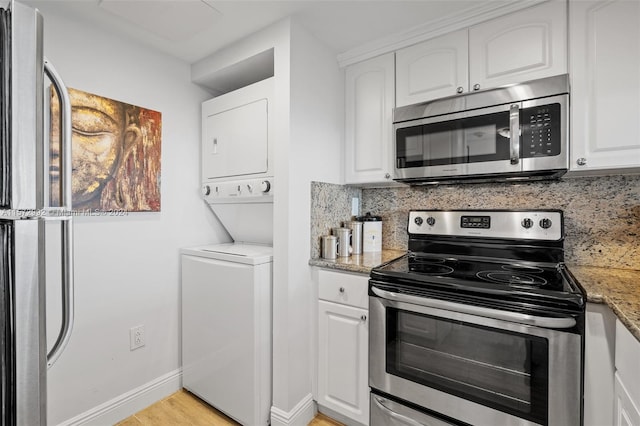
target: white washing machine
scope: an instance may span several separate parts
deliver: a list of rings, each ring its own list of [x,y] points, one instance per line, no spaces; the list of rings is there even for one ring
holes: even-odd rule
[[[272,343],[271,339],[272,311],[272,247],[258,244],[230,243],[181,249],[182,275],[182,341],[183,387],[243,425],[269,425],[271,402]]]

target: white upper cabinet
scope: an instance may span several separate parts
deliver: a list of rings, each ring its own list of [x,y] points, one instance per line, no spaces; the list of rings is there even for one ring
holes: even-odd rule
[[[529,8],[471,27],[469,33],[470,90],[479,90],[567,73],[567,5],[565,1],[552,0],[537,6]]]
[[[597,174],[606,171],[634,171],[640,169],[640,0],[584,1],[570,1],[570,53],[572,121],[571,136],[571,162],[570,171],[579,174]]]
[[[396,106],[403,106],[459,94],[567,73],[567,36],[566,11],[567,5],[565,1],[552,0],[548,2],[497,18],[472,27],[447,34],[397,51],[396,55]]]
[[[390,53],[350,66],[346,68],[346,96],[345,174],[345,184],[386,183],[392,182],[393,169],[392,150],[392,115],[394,104],[394,54]]]
[[[441,98],[468,91],[469,71],[468,60],[468,33],[466,29],[441,36],[416,45],[396,51],[396,106],[405,106],[433,99]]]

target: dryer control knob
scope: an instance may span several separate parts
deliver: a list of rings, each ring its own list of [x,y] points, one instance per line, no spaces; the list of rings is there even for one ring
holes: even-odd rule
[[[202,189],[202,192],[204,196],[208,196],[211,192],[211,189],[209,185],[204,185]]]
[[[263,193],[268,193],[271,189],[271,184],[269,181],[265,180],[266,181],[262,181],[261,184],[260,188]]]

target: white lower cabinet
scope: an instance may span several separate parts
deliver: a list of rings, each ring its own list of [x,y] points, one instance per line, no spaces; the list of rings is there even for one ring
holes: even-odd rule
[[[614,402],[614,426],[632,426],[640,425],[640,343],[627,329],[619,320],[616,320],[615,361],[616,370],[615,377]]]
[[[640,411],[638,407],[634,402],[622,381],[619,374],[615,373],[615,390],[614,413],[614,426],[635,426],[640,425]]]
[[[587,303],[586,310],[585,352],[584,363],[584,426],[604,426],[612,424],[614,407],[615,341],[616,317],[612,310],[605,304]]]
[[[328,415],[337,414],[336,419],[351,425],[369,425],[368,352],[368,303],[367,294],[368,276],[320,270],[318,282],[319,289],[318,312],[318,365],[317,402],[321,411],[326,407]]]

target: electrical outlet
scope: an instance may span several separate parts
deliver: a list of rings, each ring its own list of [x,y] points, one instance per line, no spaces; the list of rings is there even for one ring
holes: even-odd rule
[[[144,325],[139,325],[130,329],[130,350],[132,351],[141,347],[145,346],[145,332]]]
[[[352,197],[351,204],[351,212],[352,216],[358,216],[359,214],[359,198],[355,197]]]

